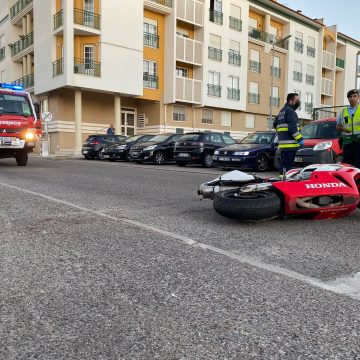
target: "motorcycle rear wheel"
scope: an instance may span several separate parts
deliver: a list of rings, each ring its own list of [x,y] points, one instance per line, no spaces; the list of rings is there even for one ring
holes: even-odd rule
[[[238,193],[238,189],[232,189],[216,193],[213,202],[213,209],[219,214],[225,217],[246,221],[258,221],[269,220],[281,216],[282,212],[282,201],[279,195],[272,191],[260,191],[252,193],[248,193],[242,194]]]

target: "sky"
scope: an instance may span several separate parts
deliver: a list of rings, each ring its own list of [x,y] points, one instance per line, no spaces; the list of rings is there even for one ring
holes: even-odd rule
[[[294,10],[302,10],[302,14],[312,18],[324,18],[324,24],[328,26],[336,24],[337,26],[337,31],[347,35],[359,41],[360,41],[359,10],[359,5],[358,0],[351,1],[347,0],[279,0],[277,2]]]

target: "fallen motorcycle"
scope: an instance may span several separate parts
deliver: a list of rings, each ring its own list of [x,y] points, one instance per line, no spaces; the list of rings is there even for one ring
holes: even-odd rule
[[[249,174],[236,170],[232,171],[201,185],[198,194],[203,198],[213,199],[214,210],[219,214],[226,217],[247,221],[261,221],[281,217],[286,217],[296,215],[302,215],[316,220],[338,218],[351,213],[360,206],[360,169],[340,164],[314,164],[301,169],[294,169],[287,172],[282,180],[275,178],[267,178]]]

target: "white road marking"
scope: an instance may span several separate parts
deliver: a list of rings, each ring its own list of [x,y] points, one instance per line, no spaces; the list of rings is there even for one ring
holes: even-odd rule
[[[312,286],[335,293],[345,295],[354,299],[360,300],[360,295],[359,291],[355,290],[349,281],[344,287],[343,281],[333,281],[330,283],[326,283],[318,279],[307,276],[301,274],[276,265],[268,264],[254,258],[249,257],[245,255],[237,255],[229,251],[224,250],[220,248],[205,244],[184,236],[157,228],[140,222],[124,218],[120,218],[98,211],[90,209],[50,196],[4,183],[0,183],[0,186],[3,186],[46,199],[53,202],[65,205],[90,214],[110,219],[114,221],[129,224],[139,228],[151,231],[184,242],[185,244],[199,248],[205,251],[210,251],[235,260],[242,264],[246,264],[266,271],[284,276],[291,279],[297,280]],[[360,287],[359,286],[356,280],[356,288]]]

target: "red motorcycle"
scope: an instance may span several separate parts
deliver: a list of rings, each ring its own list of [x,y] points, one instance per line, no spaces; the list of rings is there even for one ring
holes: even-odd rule
[[[201,185],[198,194],[204,198],[213,199],[214,210],[219,214],[226,217],[247,221],[260,221],[295,215],[302,215],[316,220],[337,218],[351,213],[360,206],[360,170],[351,166],[342,164],[317,164],[308,166],[302,169],[294,169],[287,172],[283,180],[252,175],[236,170],[225,174],[211,181]]]

